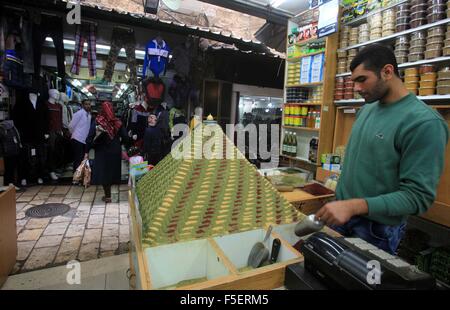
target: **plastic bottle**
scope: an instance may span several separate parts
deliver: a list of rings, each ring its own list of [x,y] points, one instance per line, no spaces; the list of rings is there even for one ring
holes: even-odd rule
[[[320,129],[320,113],[319,110],[316,114],[315,123],[315,127],[316,129]]]

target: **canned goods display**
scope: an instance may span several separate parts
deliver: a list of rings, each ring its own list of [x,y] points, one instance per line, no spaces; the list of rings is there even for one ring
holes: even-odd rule
[[[423,31],[417,31],[412,33],[411,36],[411,41],[414,40],[421,39],[425,39],[427,38],[427,34],[426,32],[422,30]]]
[[[437,73],[435,72],[426,72],[428,73],[424,73],[420,75],[420,80],[423,81],[436,81],[437,77]]]
[[[438,5],[445,5],[447,4],[447,0],[428,0],[428,4],[431,6]]]
[[[435,89],[437,90],[437,94],[442,95],[446,95],[450,93],[450,87],[443,87],[439,86]]]
[[[450,46],[447,46],[443,48],[443,56],[450,56]]]

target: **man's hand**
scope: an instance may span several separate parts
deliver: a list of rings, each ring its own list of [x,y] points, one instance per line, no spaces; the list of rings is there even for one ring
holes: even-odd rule
[[[84,159],[89,159],[89,154],[87,153],[85,153]]]
[[[363,199],[349,199],[351,200],[334,201],[326,204],[316,213],[315,218],[323,222],[328,225],[342,225],[348,222],[353,216],[358,215],[363,215],[368,213],[368,209],[367,202]]]

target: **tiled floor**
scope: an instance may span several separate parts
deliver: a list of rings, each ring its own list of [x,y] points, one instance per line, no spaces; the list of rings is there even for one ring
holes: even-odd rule
[[[64,264],[71,260],[85,261],[124,253],[128,251],[129,231],[127,185],[113,185],[112,194],[113,203],[106,204],[100,200],[104,194],[100,186],[91,186],[85,189],[79,186],[37,186],[28,188],[25,192],[16,194],[16,217],[18,240],[18,253],[13,274],[51,267]],[[30,218],[25,215],[26,210],[36,205],[51,202],[58,202],[70,205],[70,210],[61,216],[49,218]]]
[[[116,289],[125,290],[129,289],[129,282],[126,275],[129,267],[128,253],[122,255],[114,256],[83,262],[79,265],[80,275],[80,283],[74,284],[69,284],[66,278],[72,279],[68,273],[75,269],[62,266],[29,272],[10,276],[1,288],[3,290],[96,290],[114,290]]]

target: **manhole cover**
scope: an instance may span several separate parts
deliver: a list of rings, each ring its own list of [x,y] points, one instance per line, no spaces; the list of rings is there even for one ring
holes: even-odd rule
[[[58,203],[46,203],[48,204],[44,204],[33,207],[27,210],[25,214],[30,217],[39,218],[43,218],[56,216],[61,215],[69,211],[70,210],[70,206],[66,204]]]

